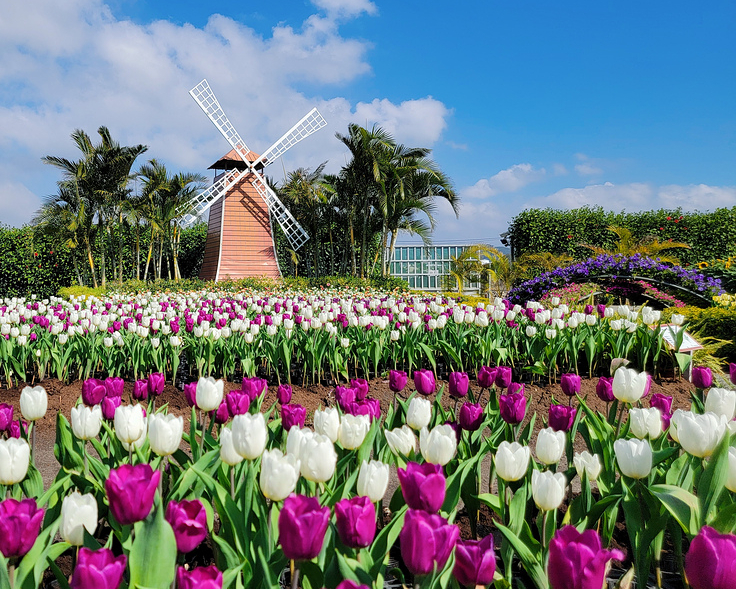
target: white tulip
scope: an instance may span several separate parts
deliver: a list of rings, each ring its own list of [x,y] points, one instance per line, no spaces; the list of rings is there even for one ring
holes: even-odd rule
[[[183,431],[183,417],[178,417],[168,414],[152,414],[148,421],[148,433],[151,450],[156,454],[160,456],[167,456],[173,454],[180,447]]]
[[[528,446],[522,446],[517,442],[510,443],[504,440],[500,444],[495,456],[495,463],[497,475],[505,481],[509,482],[518,480],[526,474],[530,458],[530,450]]]
[[[233,433],[228,427],[223,427],[220,432],[220,459],[226,464],[233,467],[243,461],[243,456],[236,451],[233,442]]]
[[[281,501],[294,491],[300,474],[300,461],[295,455],[285,455],[278,449],[264,451],[262,457],[260,479],[260,486],[262,494],[272,501]]]
[[[314,416],[314,430],[319,434],[327,436],[333,443],[337,441],[340,424],[340,419],[338,411],[335,407],[329,407],[324,410],[316,409]]]
[[[10,438],[8,439],[0,439],[0,484],[5,485],[12,485],[21,482],[25,477],[28,471],[30,454],[30,448],[27,442],[23,439]]]
[[[732,421],[736,412],[736,391],[728,389],[714,387],[709,390],[706,397],[704,411],[714,413],[717,415],[723,415],[727,421]]]
[[[662,432],[662,419],[660,410],[656,408],[630,408],[629,415],[630,430],[638,439],[645,439],[648,435],[650,439],[656,439]]]
[[[77,405],[71,409],[71,424],[74,435],[78,438],[84,440],[94,439],[99,434],[103,417],[101,408],[98,404],[91,408],[83,405]]]
[[[143,413],[143,407],[139,404],[133,405],[122,405],[117,407],[114,414],[114,424],[115,434],[121,442],[128,444],[132,444],[140,440],[146,435],[146,419]]]
[[[566,437],[564,432],[555,430],[550,428],[540,430],[537,438],[536,451],[537,458],[543,463],[547,465],[556,464],[561,458],[566,446]]]
[[[406,425],[405,425],[400,428],[396,428],[393,430],[384,430],[384,435],[391,451],[395,454],[399,455],[408,456],[412,451],[416,451],[416,437],[412,430]]]
[[[653,455],[651,447],[648,441],[635,439],[619,439],[614,442],[614,450],[619,467],[622,473],[630,478],[641,479],[647,477],[652,469],[652,461]]]
[[[28,421],[35,421],[44,417],[46,413],[48,404],[48,396],[45,389],[41,386],[32,387],[26,386],[22,391],[20,397],[20,407],[23,417]]]
[[[724,416],[709,412],[701,415],[690,412],[682,412],[676,425],[678,440],[683,449],[691,455],[701,458],[710,457],[725,434],[727,427],[727,422]]]
[[[242,457],[250,460],[254,460],[263,453],[266,445],[268,434],[264,416],[259,412],[255,414],[248,413],[234,416],[232,423],[232,442],[236,452]]]
[[[216,410],[219,406],[223,399],[223,388],[224,384],[222,380],[216,380],[212,377],[200,377],[197,384],[196,391],[196,403],[198,408],[203,411],[207,412]]]
[[[727,479],[725,484],[726,488],[735,493],[736,493],[736,448],[730,446],[728,457],[728,474]]]
[[[372,502],[377,502],[382,500],[386,492],[389,480],[389,465],[373,459],[369,462],[364,460],[361,465],[357,482],[357,491],[358,495],[369,497]]]
[[[301,428],[297,425],[293,425],[290,429],[287,435],[287,442],[286,446],[287,454],[297,456],[295,457],[300,458],[301,448],[305,441],[316,434],[308,428]]]
[[[602,464],[600,458],[597,454],[592,454],[587,451],[583,451],[582,453],[575,453],[573,460],[574,465],[578,475],[580,478],[585,471],[589,481],[596,481],[602,470]]]
[[[325,482],[331,478],[335,471],[337,456],[333,444],[328,437],[319,434],[315,434],[304,439],[299,451],[299,457],[301,464],[301,474],[308,480],[315,482]]]
[[[406,423],[412,428],[418,431],[428,426],[431,419],[431,404],[429,400],[418,397],[414,397],[411,401],[407,410]]]
[[[445,424],[436,426],[430,431],[423,427],[420,433],[420,450],[422,455],[427,462],[434,464],[445,465],[454,457],[457,447],[457,440],[455,431],[450,425]]]
[[[541,472],[533,469],[531,483],[533,499],[540,510],[545,511],[556,510],[561,504],[564,498],[566,487],[566,481],[565,476],[561,473],[553,473],[550,471]]]
[[[357,449],[363,442],[371,426],[371,421],[369,416],[365,415],[355,415],[345,414],[341,420],[338,432],[338,439],[343,448],[350,450]]]
[[[98,509],[97,502],[94,496],[89,493],[83,495],[75,491],[63,499],[61,510],[61,523],[59,529],[59,533],[62,539],[73,546],[82,546],[84,542],[84,530],[86,529],[91,536],[95,533],[98,523]]]
[[[622,366],[615,370],[613,380],[612,387],[614,396],[620,401],[628,403],[635,403],[643,396],[647,382],[647,374],[644,372],[639,373],[635,370]]]

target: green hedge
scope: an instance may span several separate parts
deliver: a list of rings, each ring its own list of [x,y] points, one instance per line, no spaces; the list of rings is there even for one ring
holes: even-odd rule
[[[670,239],[689,244],[691,249],[674,249],[670,252],[679,258],[683,264],[694,264],[703,261],[725,258],[736,254],[736,208],[722,208],[710,213],[685,213],[681,209],[669,210],[646,211],[633,213],[604,211],[601,207],[585,207],[571,210],[526,209],[513,218],[509,226],[509,234],[513,257],[517,258],[525,253],[550,252],[556,254],[568,254],[578,259],[591,257],[590,249],[580,247],[582,243],[609,248],[616,242],[616,236],[606,228],[610,226],[622,226],[630,229],[635,237],[655,236],[662,241]]]
[[[684,315],[689,325],[688,332],[697,332],[702,337],[709,337],[730,342],[717,350],[713,355],[723,358],[729,362],[736,362],[736,308],[713,307],[705,308],[686,306],[687,307],[665,309],[662,313],[663,321],[669,321],[672,315],[676,313]]]

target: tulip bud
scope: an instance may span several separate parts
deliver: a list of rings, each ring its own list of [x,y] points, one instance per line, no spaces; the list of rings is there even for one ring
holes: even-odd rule
[[[230,466],[235,466],[243,461],[244,457],[239,453],[236,450],[233,443],[233,433],[229,428],[223,427],[220,432],[220,458],[222,462]]]
[[[196,396],[197,407],[201,410],[207,412],[215,410],[218,408],[223,399],[223,388],[224,384],[222,380],[216,380],[212,377],[200,377],[197,383]]]
[[[643,372],[639,373],[632,369],[621,366],[614,373],[612,386],[613,394],[619,401],[629,403],[634,403],[640,399],[644,394],[647,382],[647,374]]]
[[[510,443],[506,441],[502,441],[499,446],[494,459],[497,475],[505,481],[510,482],[518,480],[526,474],[530,457],[530,451],[528,446],[522,446],[516,442]]]
[[[147,379],[139,379],[134,382],[133,390],[132,395],[134,399],[139,401],[143,401],[147,400],[148,396],[148,383]]]
[[[94,378],[86,379],[82,384],[82,399],[84,404],[91,407],[100,404],[102,400],[106,395],[105,382]]]
[[[44,417],[47,410],[48,400],[48,396],[45,389],[41,386],[32,387],[26,386],[22,391],[20,397],[20,405],[21,413],[27,421],[35,421]]]
[[[149,464],[141,464],[135,465],[125,464],[115,469],[112,469],[105,483],[105,487],[111,513],[120,525],[131,525],[146,518],[151,510],[161,474],[159,470],[153,471]]]
[[[344,499],[337,502],[334,507],[338,534],[342,543],[351,548],[365,548],[373,542],[376,530],[376,514],[375,507],[368,496],[359,496],[348,499]]]
[[[561,473],[553,473],[550,471],[541,472],[533,469],[531,483],[533,499],[541,511],[549,511],[556,510],[561,504],[564,498],[566,486],[565,476]]]
[[[255,414],[248,414],[236,415],[233,419],[232,426],[232,443],[235,450],[241,457],[250,460],[254,460],[263,453],[267,440],[268,434],[264,416],[259,412]]]
[[[586,474],[589,481],[596,481],[602,469],[602,465],[599,456],[596,454],[591,454],[587,451],[583,451],[582,453],[575,453],[573,461],[578,476],[582,478],[583,471]]]
[[[124,380],[119,377],[107,377],[104,382],[106,391],[106,397],[121,397],[124,391]]]
[[[142,405],[137,404],[135,405],[121,405],[115,410],[114,421],[115,434],[122,443],[132,444],[145,437],[146,433],[147,423]]]
[[[518,424],[522,422],[524,418],[526,409],[526,399],[522,393],[512,393],[499,396],[499,404],[500,414],[503,420],[510,424]]]
[[[436,426],[430,431],[423,427],[420,433],[420,450],[425,460],[430,463],[434,464],[445,465],[454,457],[457,447],[457,439],[454,429],[449,425],[445,424]]]
[[[662,420],[660,411],[656,408],[631,408],[629,412],[630,431],[639,439],[645,439],[648,435],[650,439],[656,439],[662,432]]]
[[[441,466],[429,463],[419,464],[410,461],[405,469],[399,468],[397,472],[398,477],[404,499],[409,508],[423,510],[435,514],[441,508],[445,498],[446,490],[446,481]]]
[[[400,428],[397,428],[393,430],[384,430],[384,435],[391,451],[397,455],[409,456],[411,452],[416,450],[416,438],[414,434],[408,426],[405,425]]]
[[[443,569],[453,550],[460,535],[459,526],[448,524],[445,519],[438,515],[432,515],[420,510],[409,509],[406,513],[403,526],[399,536],[402,559],[411,573],[415,575],[426,575],[434,571]]]
[[[465,402],[461,407],[459,413],[459,424],[462,429],[468,431],[477,431],[483,423],[484,411],[480,404],[476,403]]]
[[[612,383],[613,385],[613,377],[600,377],[596,385],[596,393],[599,398],[606,403],[610,403],[615,398],[613,392]]]
[[[166,521],[170,524],[174,532],[178,552],[186,554],[198,547],[207,535],[207,516],[205,508],[200,500],[196,499],[190,501],[184,500],[180,502],[170,501],[167,506],[165,516]]]
[[[468,394],[469,386],[469,378],[466,372],[452,372],[449,377],[449,394],[452,396],[457,398],[466,396]]]
[[[408,379],[407,373],[403,371],[393,370],[389,370],[389,388],[395,393],[403,391],[406,386]]]
[[[108,396],[103,399],[100,406],[102,411],[102,417],[106,420],[111,422],[114,418],[114,414],[116,409],[121,405],[122,401],[121,397],[111,396],[113,397]],[[97,433],[96,435],[91,437],[96,437]]]
[[[580,392],[581,386],[581,379],[579,375],[571,373],[561,375],[561,383],[562,392],[566,395],[570,397],[575,395]]]
[[[493,535],[489,534],[480,540],[458,540],[455,549],[455,563],[453,571],[453,575],[460,585],[475,587],[479,585],[486,586],[493,583],[496,566],[496,561],[493,542]]]
[[[486,389],[494,386],[496,377],[497,369],[486,366],[482,366],[479,370],[477,375],[477,379],[478,383],[481,388]]]
[[[342,417],[338,432],[338,439],[343,448],[350,450],[357,449],[363,442],[371,426],[370,419],[367,415],[353,415],[347,414]]]
[[[574,424],[577,412],[576,408],[563,405],[550,405],[548,421],[550,427],[557,431],[568,432]]]
[[[732,447],[729,448],[728,463],[728,472],[727,479],[725,484],[726,488],[736,494],[736,448]]]
[[[70,589],[118,589],[121,584],[126,566],[127,558],[124,554],[116,558],[111,550],[104,548],[93,551],[83,546],[79,551],[76,565],[70,583]]]
[[[25,477],[28,471],[30,454],[30,448],[27,442],[23,439],[9,438],[11,439],[0,439],[0,484],[5,485],[12,485],[21,482]]]
[[[315,434],[304,439],[299,450],[299,457],[301,464],[301,475],[308,480],[315,482],[325,482],[331,478],[335,472],[337,457],[333,444],[328,437],[319,434]]]
[[[225,404],[227,408],[227,415],[222,423],[224,423],[232,416],[248,413],[251,402],[251,398],[246,394],[240,391],[232,390],[225,397]],[[222,407],[222,402],[219,406]],[[218,412],[221,410],[218,407]]]
[[[306,419],[306,408],[298,404],[294,404],[292,405],[282,405],[281,410],[282,426],[286,431],[290,430],[293,426],[303,427]]]
[[[412,428],[416,430],[420,430],[427,427],[430,422],[432,409],[431,404],[428,400],[418,397],[413,397],[407,410],[406,423]]]
[[[690,412],[680,412],[676,424],[676,435],[682,448],[690,454],[699,458],[707,458],[713,453],[726,432],[727,418],[709,412],[701,415]],[[671,421],[675,421],[675,415]]]
[[[148,420],[148,433],[151,450],[156,454],[160,456],[168,456],[174,453],[180,447],[183,431],[183,418],[168,414],[152,414]]]
[[[298,495],[292,495],[286,498],[278,518],[279,539],[285,558],[293,560],[310,560],[320,554],[330,517],[330,507],[321,507],[317,498]]]
[[[594,530],[587,530],[581,534],[573,525],[567,525],[560,529],[549,543],[549,558],[547,570],[551,589],[588,588],[596,588],[603,587],[608,569],[608,561],[613,560],[624,560],[624,553],[619,550],[603,550],[599,534]]]
[[[13,421],[13,415],[14,411],[13,406],[5,403],[0,403],[0,431],[6,431],[10,425]]]
[[[561,431],[556,431],[552,427],[540,430],[537,438],[536,451],[537,458],[544,464],[549,465],[558,463],[561,458],[566,446],[566,438],[565,433]]]
[[[332,443],[337,442],[340,424],[340,418],[337,409],[333,407],[329,407],[324,410],[317,409],[314,414],[314,429],[316,433],[323,435],[329,438]]]
[[[264,496],[272,501],[282,501],[294,491],[300,472],[300,462],[297,456],[291,454],[283,455],[281,451],[277,449],[265,451],[262,456],[260,479],[260,488]]]
[[[372,502],[377,502],[382,500],[386,492],[389,479],[389,465],[376,460],[368,462],[364,460],[361,465],[357,482],[357,494],[369,497]]]
[[[427,396],[435,392],[436,386],[434,373],[430,370],[426,369],[419,369],[414,372],[414,382],[417,392],[422,395]]]
[[[495,383],[496,387],[504,389],[507,388],[511,384],[513,376],[511,367],[501,366],[496,367]]]
[[[287,384],[283,384],[278,386],[277,393],[277,398],[280,404],[284,405],[290,403],[292,396],[292,387]]]
[[[685,572],[688,581],[693,589],[732,589],[734,585],[734,563],[736,563],[736,534],[721,534],[711,527],[704,525],[691,543],[685,561]]]
[[[86,529],[89,534],[94,535],[98,524],[98,507],[95,497],[89,493],[83,495],[75,491],[63,499],[61,511],[61,521],[59,532],[62,539],[73,546],[82,546],[84,542],[84,530]]]
[[[728,389],[714,387],[709,390],[706,397],[704,411],[713,413],[719,416],[723,416],[728,421],[732,421],[736,412],[736,391]]]
[[[614,450],[621,473],[635,479],[641,479],[647,477],[652,469],[652,462],[653,456],[651,447],[648,441],[644,440],[630,439],[627,440],[619,439],[614,442]]]
[[[222,572],[217,569],[216,565],[212,565],[205,567],[200,566],[188,571],[183,567],[177,567],[176,583],[177,589],[222,589],[223,583],[223,577]]]
[[[147,388],[149,397],[154,395],[159,396],[163,392],[165,384],[165,375],[161,373],[152,373],[147,380]]]
[[[699,389],[705,389],[712,386],[713,379],[711,369],[707,367],[696,366],[691,369],[692,382],[695,387]]]

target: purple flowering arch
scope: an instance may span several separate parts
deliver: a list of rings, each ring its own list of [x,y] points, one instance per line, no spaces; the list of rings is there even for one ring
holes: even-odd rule
[[[603,254],[568,266],[544,273],[515,287],[509,291],[507,298],[513,303],[521,303],[532,300],[539,300],[548,290],[579,282],[594,282],[598,279],[615,280],[620,279],[645,280],[688,293],[702,300],[707,304],[712,304],[711,297],[724,293],[720,280],[708,277],[696,271],[665,263],[658,258],[652,258],[638,254],[632,256]]]

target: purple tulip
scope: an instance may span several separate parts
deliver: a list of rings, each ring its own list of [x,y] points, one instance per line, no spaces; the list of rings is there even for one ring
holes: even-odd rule
[[[153,471],[149,464],[143,464],[135,465],[125,464],[115,469],[112,469],[105,483],[105,487],[111,512],[120,525],[130,525],[147,517],[151,510],[161,474],[159,470]]]
[[[497,369],[486,366],[482,366],[478,372],[477,376],[477,380],[479,385],[482,389],[486,389],[494,386],[496,377]]]
[[[652,380],[652,376],[649,374],[647,374],[645,387],[643,393],[642,398],[646,398],[650,393],[651,392]]]
[[[403,526],[399,536],[401,553],[404,563],[413,575],[426,575],[435,570],[442,570],[446,563],[456,544],[460,534],[458,526],[453,524],[448,524],[446,520],[439,515],[429,514],[421,510],[409,509],[406,513]]]
[[[381,415],[380,401],[377,399],[368,397],[363,400],[350,403],[344,410],[345,412],[352,415],[367,415],[374,419],[379,419]]]
[[[140,379],[135,381],[132,394],[133,398],[139,401],[145,401],[148,397],[148,383],[147,379]]]
[[[468,394],[469,386],[469,378],[466,372],[452,372],[449,376],[449,394],[454,397],[458,398],[466,396]]]
[[[512,381],[512,371],[511,367],[501,366],[496,368],[495,385],[500,388],[504,389],[508,387]]]
[[[605,316],[606,306],[603,304],[597,304],[596,307],[596,311],[602,320]]]
[[[366,585],[359,585],[355,582],[349,579],[345,579],[337,585],[336,589],[371,589]]]
[[[184,385],[184,392],[187,403],[191,407],[196,407],[196,395],[197,381],[192,382]]]
[[[159,396],[163,392],[165,384],[165,375],[161,373],[151,373],[148,378],[147,383],[148,393],[149,397],[154,396]]]
[[[334,507],[338,534],[343,544],[351,548],[363,548],[369,546],[374,540],[376,529],[376,514],[375,507],[368,496],[360,496],[349,499],[344,499],[336,503]]]
[[[613,377],[600,377],[596,385],[596,393],[599,398],[603,401],[609,403],[613,401],[615,397],[614,398],[612,387]]]
[[[355,391],[355,396],[357,401],[361,401],[365,398],[369,391],[369,385],[367,380],[360,378],[350,379],[350,385]]]
[[[82,400],[85,405],[91,407],[100,404],[102,400],[106,395],[105,381],[94,378],[83,380],[82,387]]]
[[[14,410],[12,405],[9,405],[5,403],[0,403],[0,431],[4,431],[8,429],[9,425],[13,422],[13,414]]]
[[[281,405],[285,405],[290,403],[292,398],[293,393],[291,385],[286,384],[282,384],[278,386],[277,393],[277,397],[278,401]]]
[[[452,428],[455,435],[456,441],[459,445],[462,435],[462,429],[459,423],[451,420],[447,420],[443,425],[448,425]]]
[[[584,308],[584,314],[586,315],[590,315],[594,312],[594,308],[593,305],[589,304],[586,304]]]
[[[389,370],[389,389],[395,393],[398,393],[404,390],[408,381],[408,377],[406,372],[402,371],[394,370]]]
[[[525,393],[525,386],[523,383],[519,383],[511,382],[507,390],[507,394],[509,394],[516,393],[524,395]]]
[[[730,380],[732,384],[736,385],[736,363],[730,363],[729,366],[729,374]]]
[[[199,499],[189,501],[185,500],[180,502],[170,501],[166,507],[165,519],[172,527],[176,538],[177,550],[182,553],[188,553],[195,549],[207,537],[207,519],[205,507]]]
[[[115,410],[120,406],[122,401],[121,397],[114,396],[110,397],[108,396],[103,399],[101,403],[101,408],[104,419],[111,421],[114,419]]]
[[[249,378],[244,378],[241,385],[241,390],[249,396],[252,402],[259,396],[263,395],[267,389],[268,385],[267,380],[255,377],[251,377]]]
[[[549,427],[553,428],[556,431],[561,431],[566,432],[570,430],[575,420],[577,412],[576,408],[562,405],[551,405],[549,409]]]
[[[205,567],[197,567],[191,570],[187,570],[183,567],[177,567],[176,583],[177,589],[222,589],[223,581],[222,572],[217,569],[216,565],[212,565]]]
[[[228,422],[230,418],[230,413],[228,407],[227,402],[223,399],[214,414],[215,423],[222,425]]]
[[[225,396],[225,400],[228,412],[231,417],[248,413],[251,402],[250,396],[242,391],[232,390]]]
[[[581,388],[581,379],[579,375],[572,373],[569,373],[561,375],[561,383],[562,392],[569,397],[571,397],[579,393]]]
[[[712,386],[713,379],[711,369],[707,367],[698,366],[692,368],[692,384],[698,389],[705,389]]]
[[[623,560],[625,554],[619,550],[603,550],[600,537],[595,530],[587,530],[581,534],[573,525],[567,525],[560,529],[550,542],[549,549],[548,574],[551,589],[599,589],[604,585],[607,563],[611,560]]]
[[[460,427],[464,430],[469,431],[477,431],[480,427],[483,421],[484,413],[483,408],[477,403],[473,403],[465,402],[460,409],[458,418]]]
[[[17,420],[15,420],[10,423],[7,430],[11,438],[19,439],[21,436],[21,423]],[[23,436],[27,438],[28,432],[28,425],[26,421],[22,421],[22,432]]]
[[[455,550],[455,563],[453,574],[459,584],[467,586],[488,585],[492,583],[496,568],[496,560],[494,550],[493,535],[489,534],[480,540],[458,540]]]
[[[40,531],[44,515],[44,510],[38,508],[35,499],[29,498],[18,501],[11,497],[0,502],[0,550],[6,559],[19,558],[23,556],[31,549],[37,538]]]
[[[293,494],[285,499],[278,518],[279,538],[285,558],[295,560],[310,560],[318,555],[321,551],[330,517],[330,507],[321,507],[317,498]]]
[[[78,553],[77,562],[69,587],[73,589],[118,589],[122,581],[128,558],[124,555],[115,557],[112,550],[104,548],[96,550],[91,550],[85,547],[81,547]]]
[[[435,393],[436,385],[434,373],[430,370],[426,369],[419,369],[415,371],[413,376],[415,387],[418,393],[425,396]]]
[[[343,412],[347,412],[347,408],[356,401],[356,393],[354,388],[350,387],[340,386],[336,386],[335,391],[335,397],[338,404],[340,408]]]
[[[518,424],[522,422],[524,418],[526,409],[526,399],[523,394],[517,393],[511,393],[513,394],[501,395],[499,397],[499,404],[500,414],[503,420],[512,425]]]
[[[736,535],[730,534],[721,534],[711,527],[704,526],[691,543],[686,558],[685,571],[689,582],[693,589],[734,589],[736,585]]]
[[[444,502],[446,491],[446,481],[441,466],[429,463],[420,464],[413,462],[408,462],[406,469],[398,468],[397,473],[403,497],[409,508],[426,511],[432,513],[438,512]]]
[[[659,409],[663,416],[666,415],[671,415],[672,411],[673,397],[664,395],[660,393],[656,393],[651,396],[650,402],[650,407]]]
[[[306,408],[298,404],[291,405],[283,405],[281,409],[282,425],[285,430],[288,431],[295,425],[300,428],[304,427],[306,416]]]
[[[106,391],[106,397],[116,397],[120,398],[124,391],[124,380],[119,377],[107,377],[104,382]]]

